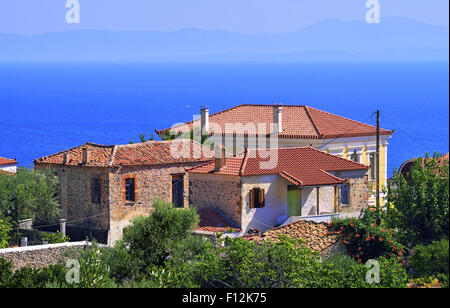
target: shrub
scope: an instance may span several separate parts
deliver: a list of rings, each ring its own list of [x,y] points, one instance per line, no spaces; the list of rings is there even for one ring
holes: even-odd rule
[[[381,228],[373,220],[371,214],[372,209],[369,209],[367,218],[361,219],[352,218],[346,219],[337,219],[330,223],[331,230],[340,235],[347,250],[347,253],[358,261],[364,263],[371,259],[376,259],[380,257],[394,257],[399,261],[403,261],[405,253],[405,249],[400,243],[395,240],[394,231]]]
[[[47,267],[39,269],[30,268],[28,267],[22,268],[13,272],[13,267],[12,263],[3,259],[0,259],[0,288],[43,288],[50,284],[65,280],[65,268],[61,265],[51,265]]]
[[[71,285],[71,287],[78,288],[106,288],[116,286],[110,276],[110,269],[108,264],[104,260],[103,249],[94,241],[91,246],[82,251],[78,250],[72,250],[68,253],[68,257],[78,260],[80,267],[79,277],[80,279],[79,283]]]
[[[13,270],[12,272],[13,265],[12,263],[2,258],[0,258],[0,289],[9,287],[11,283],[11,281],[13,277]]]
[[[449,239],[443,239],[438,242],[436,241],[429,245],[425,246],[419,245],[415,247],[414,252],[410,259],[409,266],[413,269],[415,277],[422,277],[420,278],[433,277],[440,278],[439,280],[443,282],[448,282],[449,268]]]
[[[278,242],[267,242],[256,244],[240,238],[232,239],[227,239],[225,246],[216,248],[211,245],[200,261],[191,269],[191,274],[199,287],[214,288],[230,287],[235,288],[263,288],[296,287],[331,287],[337,284],[336,272],[332,268],[322,266],[317,254],[304,247],[297,241],[282,236]]]
[[[381,257],[377,259],[380,264],[380,283],[372,285],[375,287],[382,288],[405,288],[408,281],[408,277],[405,269],[398,261],[395,257]]]
[[[50,244],[54,244],[68,242],[70,241],[70,238],[68,236],[64,236],[60,231],[55,232],[57,233],[48,233],[42,232],[40,235],[42,240],[47,242]]]
[[[366,275],[369,268],[363,264],[346,255],[338,253],[325,260],[324,261],[324,265],[333,267],[337,271],[336,276],[337,281],[336,286],[340,288],[405,288],[407,283],[407,272],[395,258],[391,258],[381,257],[377,259],[380,267],[380,279],[379,283],[370,283],[366,281]]]
[[[176,209],[171,204],[158,199],[153,203],[154,211],[149,217],[138,217],[133,220],[133,225],[125,229],[123,240],[129,248],[130,252],[134,258],[140,258],[146,266],[155,265],[162,266],[173,251],[175,246],[182,240],[186,238],[198,223],[199,217],[194,209]]]
[[[19,168],[16,174],[9,176],[0,176],[0,219],[10,218],[14,225],[18,223],[20,219],[25,219],[32,218],[35,223],[48,223],[55,222],[59,217],[61,212],[58,194],[59,190],[59,186],[57,177],[49,171],[40,171],[32,169]]]
[[[448,238],[449,234],[449,167],[448,160],[444,161],[441,156],[436,154],[431,159],[428,155],[423,159],[417,159],[406,177],[397,171],[395,171],[391,181],[392,189],[389,190],[388,198],[394,206],[386,208],[385,222],[392,228],[397,229],[401,238],[403,244],[413,246],[417,244],[429,244],[433,241],[437,241],[443,238]]]
[[[6,221],[1,219],[0,220],[0,249],[9,247],[9,244],[11,239],[10,234],[12,230],[12,225]]]

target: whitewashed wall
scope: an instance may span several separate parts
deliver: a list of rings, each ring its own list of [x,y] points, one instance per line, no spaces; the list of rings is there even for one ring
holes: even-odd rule
[[[264,176],[259,176],[243,177],[242,180],[241,198],[242,202],[242,223],[241,228],[245,233],[251,228],[257,228],[264,231],[282,223],[277,220],[283,216],[287,219],[287,187],[290,183],[277,175],[266,175]],[[256,187],[266,190],[265,207],[260,209],[251,209],[249,206],[249,191]]]
[[[17,166],[0,166],[0,170],[8,172],[16,173],[17,171]]]

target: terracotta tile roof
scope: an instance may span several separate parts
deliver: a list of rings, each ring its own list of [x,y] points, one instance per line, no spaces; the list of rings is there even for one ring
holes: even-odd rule
[[[214,162],[210,162],[200,166],[189,169],[189,173],[214,174],[240,176],[251,176],[260,175],[277,174],[294,184],[300,186],[329,185],[340,184],[346,181],[329,173],[335,171],[368,170],[367,166],[345,159],[320,151],[311,147],[300,147],[296,148],[287,148],[271,149],[277,151],[278,157],[277,164],[271,169],[262,169],[260,165],[268,160],[260,157],[256,150],[247,150],[245,155],[242,159],[237,157],[226,159],[226,166],[220,170],[215,170]]]
[[[15,160],[17,159],[11,159],[0,157],[0,166],[11,166],[16,165],[19,163]]]
[[[202,161],[210,161],[213,156],[213,151],[197,143],[190,140],[173,140],[169,141],[152,141],[141,143],[122,145],[102,145],[91,143],[87,143],[78,147],[67,150],[51,155],[34,160],[35,164],[63,164],[65,154],[69,154],[67,165],[72,166],[105,167],[132,166],[155,165],[193,162]],[[82,163],[82,155],[84,147],[90,153],[88,163],[84,165]],[[172,146],[177,150],[178,157],[174,157],[171,152]],[[194,156],[194,150],[199,150],[200,159]]]
[[[330,231],[327,223],[320,223],[304,220],[302,220],[297,222],[289,224],[285,226],[268,230],[261,235],[247,235],[243,236],[244,239],[258,243],[266,241],[278,241],[280,235],[288,236],[293,239],[300,239],[304,241],[305,246],[313,250],[320,252],[328,248],[332,245],[339,241],[339,237]]]
[[[237,232],[241,230],[235,226],[232,222],[227,219],[225,215],[221,213],[218,209],[214,208],[203,208],[198,210],[198,213],[200,217],[200,222],[198,227],[196,230],[200,231],[215,232],[226,232],[232,228]]]
[[[283,130],[277,137],[284,138],[323,139],[363,136],[372,136],[376,134],[376,127],[323,111],[308,106],[294,105],[283,105],[282,118],[282,126]],[[226,124],[242,123],[243,125],[252,124],[257,128],[259,124],[265,124],[266,128],[265,134],[269,134],[270,125],[273,121],[273,105],[258,105],[244,104],[216,113],[210,115],[210,127],[213,123],[220,126],[223,132],[227,134],[234,133],[231,131],[226,131]],[[191,130],[195,126],[200,126],[199,120],[194,120],[186,123]],[[381,135],[387,135],[394,134],[392,131],[381,129]],[[166,130],[155,131],[159,134],[164,134]],[[238,134],[248,135],[245,131]]]
[[[210,149],[198,143],[191,140],[172,140],[170,141],[154,141],[129,145],[119,145],[112,160],[112,166],[153,165],[194,162],[201,161],[209,161],[214,157],[214,152]],[[171,150],[176,149],[176,155],[172,155]],[[196,153],[198,153],[198,157],[194,157]]]
[[[83,148],[87,149],[90,153],[90,158],[85,166],[94,167],[107,167],[112,154],[114,149],[114,145],[102,145],[91,143],[86,143],[86,144],[70,149],[66,150],[44,157],[34,160],[34,164],[57,164],[55,165],[63,164],[64,156],[66,153],[68,161],[67,161],[66,165],[71,166],[77,166],[82,165],[82,154]]]
[[[407,177],[409,172],[413,166],[417,159],[416,157],[415,159],[411,159],[405,162],[400,166],[399,171],[404,177]],[[449,161],[449,153],[446,153],[440,158],[439,165],[442,166]]]

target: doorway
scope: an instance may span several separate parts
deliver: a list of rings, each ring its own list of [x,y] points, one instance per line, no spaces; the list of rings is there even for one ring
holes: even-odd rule
[[[288,217],[297,216],[301,216],[301,189],[294,185],[290,185],[288,186],[287,197],[287,207],[288,205],[287,213]]]

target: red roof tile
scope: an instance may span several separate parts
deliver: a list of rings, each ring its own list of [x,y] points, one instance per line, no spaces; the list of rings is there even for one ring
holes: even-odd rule
[[[155,165],[207,161],[211,160],[213,153],[210,149],[190,140],[172,140],[170,141],[151,141],[143,143],[130,144],[126,145],[101,145],[90,143],[35,160],[35,164],[63,164],[64,156],[67,153],[69,161],[65,165],[74,166],[78,166],[82,165],[82,153],[85,147],[90,153],[88,163],[82,166],[99,167],[136,166],[149,165]],[[172,148],[177,150],[175,154],[180,156],[172,155],[171,150]],[[198,154],[199,158],[193,154]]]
[[[256,150],[247,150],[245,155],[242,159],[237,157],[226,159],[226,166],[220,170],[216,170],[213,161],[189,170],[190,173],[214,174],[241,176],[251,176],[260,175],[277,174],[294,184],[300,186],[328,185],[339,184],[345,181],[329,173],[335,171],[368,170],[367,166],[345,159],[320,151],[311,147],[303,147],[299,148],[287,148],[271,149],[277,151],[278,157],[277,164],[271,169],[262,169],[260,164],[268,161],[260,157]]]
[[[244,239],[258,243],[266,241],[278,241],[280,235],[288,236],[293,239],[299,239],[304,241],[303,245],[313,250],[320,252],[328,248],[332,245],[339,241],[339,237],[330,231],[326,223],[320,223],[304,220],[302,220],[297,222],[289,224],[285,226],[268,230],[261,235],[249,235],[243,236]]]
[[[15,160],[17,159],[11,159],[0,157],[0,166],[11,166],[16,165],[19,163]]]
[[[198,210],[198,213],[200,217],[200,222],[198,227],[196,230],[200,231],[215,232],[226,232],[230,230],[230,229],[234,229],[234,231],[239,232],[240,230],[239,228],[235,227],[233,223],[228,220],[218,209],[214,208],[203,208]]]
[[[283,131],[278,136],[282,138],[323,139],[362,136],[372,136],[376,134],[376,128],[373,126],[319,110],[308,106],[292,105],[284,105],[282,113],[282,125]],[[226,130],[226,124],[242,123],[244,125],[253,124],[257,130],[258,124],[265,124],[266,129],[264,133],[269,134],[270,124],[273,123],[273,105],[256,105],[244,104],[216,113],[210,115],[210,126],[213,127],[213,124],[219,125],[225,134],[231,134],[234,132]],[[185,123],[193,130],[194,125],[199,126],[199,120]],[[391,135],[393,131],[381,129],[381,135]],[[155,131],[159,134],[165,133],[167,130]],[[247,132],[241,132],[237,135],[247,135]]]

